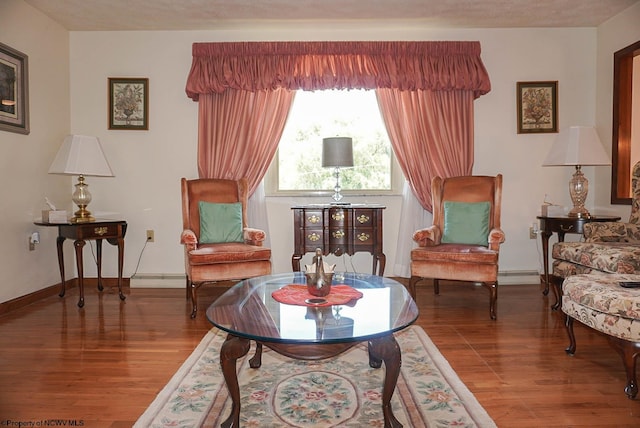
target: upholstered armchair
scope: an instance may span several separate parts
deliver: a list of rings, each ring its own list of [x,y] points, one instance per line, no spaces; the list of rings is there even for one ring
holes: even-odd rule
[[[439,294],[439,279],[481,283],[490,290],[490,318],[496,320],[498,264],[500,246],[505,240],[505,235],[500,226],[502,183],[502,175],[494,176],[464,176],[447,178],[435,177],[432,182],[433,225],[415,232],[412,239],[419,245],[411,251],[411,277],[409,285],[410,294],[416,299],[416,285],[422,278],[433,278],[434,294]]]
[[[189,180],[181,178],[183,229],[180,240],[185,249],[186,297],[191,299],[192,307],[191,317],[195,318],[197,311],[197,289],[203,284],[231,280],[238,280],[271,274],[271,249],[263,247],[265,232],[261,230],[247,227],[246,214],[248,186],[246,180],[200,179]]]

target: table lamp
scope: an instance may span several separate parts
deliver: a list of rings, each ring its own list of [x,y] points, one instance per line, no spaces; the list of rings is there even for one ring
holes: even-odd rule
[[[578,126],[572,126],[561,131],[557,137],[542,166],[575,166],[575,172],[569,182],[569,190],[573,206],[568,217],[586,218],[590,217],[590,213],[584,206],[588,192],[588,181],[581,170],[581,166],[611,165],[609,157],[605,151],[594,127]]]
[[[93,136],[77,135],[69,135],[65,139],[48,171],[50,174],[77,175],[78,179],[72,198],[73,202],[79,207],[70,221],[74,223],[84,223],[96,220],[86,208],[92,198],[84,178],[86,176],[92,176],[113,177],[114,175],[104,154],[98,138]]]
[[[336,181],[333,198],[335,202],[339,202],[344,197],[341,193],[340,180],[340,168],[349,167],[353,167],[354,165],[353,159],[352,138],[348,137],[330,137],[323,139],[322,162],[322,167],[335,167],[334,174]]]

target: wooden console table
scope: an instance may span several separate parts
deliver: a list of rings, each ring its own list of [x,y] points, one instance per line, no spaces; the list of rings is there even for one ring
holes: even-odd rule
[[[294,271],[300,271],[300,261],[306,252],[314,252],[318,247],[322,250],[324,255],[333,254],[337,256],[344,254],[352,255],[360,251],[372,253],[373,258],[373,267],[372,274],[376,274],[376,267],[378,267],[378,275],[383,277],[386,261],[386,257],[383,251],[383,211],[385,207],[381,205],[361,204],[342,205],[318,204],[292,207],[294,215],[294,252],[292,258],[292,267]]]
[[[120,299],[125,300],[122,288],[122,281],[124,254],[124,237],[126,233],[127,225],[126,221],[118,220],[99,220],[94,222],[82,223],[67,223],[59,224],[36,222],[38,226],[58,226],[57,251],[61,280],[61,288],[60,297],[65,296],[65,276],[63,246],[65,239],[73,239],[75,250],[78,275],[78,282],[80,297],[77,305],[81,309],[84,305],[83,248],[86,240],[96,240],[98,290],[103,291],[101,270],[102,262],[102,240],[106,239],[109,243],[118,247],[118,286]]]
[[[622,217],[610,216],[594,216],[586,218],[582,218],[563,216],[558,216],[554,217],[548,216],[536,216],[540,221],[540,226],[543,256],[545,289],[542,294],[547,295],[549,291],[549,269],[548,265],[549,249],[549,239],[555,231],[558,235],[558,241],[563,242],[566,233],[579,234],[583,234],[583,227],[586,223],[593,222],[610,222],[619,221]]]

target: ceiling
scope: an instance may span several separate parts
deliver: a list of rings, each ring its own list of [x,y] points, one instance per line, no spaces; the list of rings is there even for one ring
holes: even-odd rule
[[[546,27],[596,27],[640,0],[54,0],[24,0],[29,4],[71,31],[179,30],[209,30],[256,25],[265,26],[296,22],[304,23],[322,21],[336,25],[341,22],[355,25],[359,22],[382,21],[399,22],[427,27],[475,28]]]

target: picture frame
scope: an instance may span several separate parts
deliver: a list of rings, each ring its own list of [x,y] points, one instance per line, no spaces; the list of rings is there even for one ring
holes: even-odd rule
[[[108,122],[108,129],[113,130],[148,130],[149,126],[149,78],[115,78],[108,78],[108,109],[109,113]]]
[[[28,70],[28,56],[25,54],[0,42],[0,131],[5,131],[23,134],[30,134],[29,121]]]
[[[558,133],[558,81],[538,81],[536,82],[517,82],[517,134]]]

